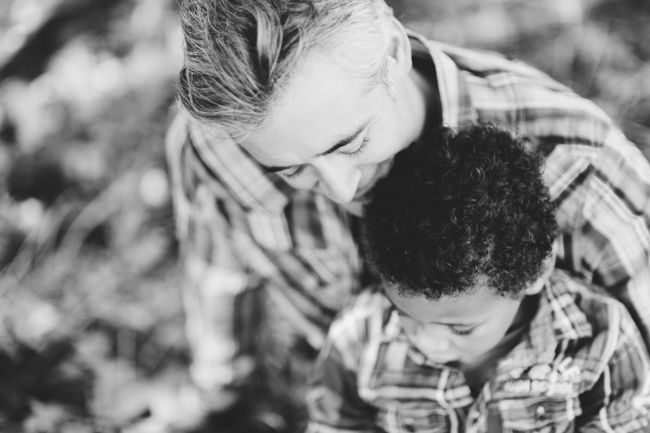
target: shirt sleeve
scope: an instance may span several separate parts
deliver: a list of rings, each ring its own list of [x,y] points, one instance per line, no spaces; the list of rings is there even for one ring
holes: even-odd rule
[[[639,327],[646,346],[650,348],[650,229],[650,165],[641,152],[613,126],[607,134],[600,148],[584,147],[576,152],[576,147],[568,146],[556,149],[547,162],[547,169],[556,172],[549,175],[551,193],[558,206],[558,220],[562,234],[562,239],[559,257],[560,266],[568,268],[588,281],[605,287],[627,307]]]
[[[185,123],[178,117],[170,128],[166,138],[167,156],[170,173],[177,231],[185,277],[182,290],[186,321],[186,333],[192,357],[191,375],[195,383],[208,397],[226,386],[233,386],[245,380],[252,370],[252,357],[248,356],[244,347],[245,335],[238,335],[243,331],[236,325],[244,321],[239,316],[248,310],[241,306],[250,298],[246,295],[255,284],[254,276],[250,274],[234,253],[231,232],[232,221],[241,220],[243,210],[226,193],[216,179],[208,175],[192,147]]]
[[[642,433],[650,430],[650,361],[638,331],[626,312],[620,307],[610,318],[617,316],[622,318],[619,329],[612,329],[607,331],[614,334],[610,341],[616,345],[613,354],[609,359],[593,388],[581,396],[581,404],[583,408],[583,414],[577,419],[576,432],[599,432]]]
[[[333,338],[331,331],[312,371],[307,400],[309,415],[308,433],[320,433],[373,432],[377,431],[374,420],[374,409],[360,398],[357,388],[357,373],[359,362],[356,355],[359,351],[359,347],[351,347],[355,343],[346,338]],[[335,321],[332,329],[336,329],[337,325]]]

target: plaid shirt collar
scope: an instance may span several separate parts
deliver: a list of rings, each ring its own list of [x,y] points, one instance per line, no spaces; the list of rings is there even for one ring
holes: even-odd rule
[[[572,340],[591,337],[593,333],[592,327],[584,314],[575,303],[573,297],[566,287],[567,278],[558,278],[556,273],[547,283],[540,302],[538,311],[530,326],[526,339],[512,351],[511,357],[516,367],[525,367],[539,363],[551,363],[555,356],[557,346]]]
[[[281,213],[288,203],[288,191],[290,187],[276,175],[264,173],[261,167],[232,139],[217,138],[195,127],[189,127],[191,141],[204,164],[209,168],[212,174],[220,179],[240,204],[251,210],[274,214]]]
[[[201,159],[211,172],[222,181],[239,203],[251,210],[274,214],[281,213],[289,201],[288,196],[292,190],[278,175],[264,173],[260,166],[232,139],[217,138],[195,127],[189,127],[190,139]],[[409,30],[408,33],[411,39],[414,55],[430,55],[434,63],[438,82],[443,124],[453,127],[474,121],[478,118],[476,110],[472,105],[467,84],[453,60],[439,48],[447,45],[428,41],[420,35]]]
[[[469,86],[459,69],[450,56],[446,54],[447,51],[462,50],[442,43],[428,40],[423,36],[411,30],[407,30],[415,55],[424,55],[428,53],[434,63],[441,110],[442,124],[449,127],[455,127],[464,126],[477,121],[479,117],[470,97]]]
[[[567,278],[558,278],[558,274],[554,274],[546,285],[540,301],[537,313],[531,322],[530,327],[524,338],[499,364],[502,369],[524,368],[541,363],[550,364],[554,359],[557,346],[567,341],[591,337],[593,332],[592,327],[584,313],[576,306],[573,296],[566,290]],[[406,334],[400,324],[398,311],[391,307],[391,312],[384,328],[384,342],[392,341],[396,339],[408,341]],[[421,365],[440,366],[436,364],[431,364],[423,354],[410,343],[408,353],[415,364]]]

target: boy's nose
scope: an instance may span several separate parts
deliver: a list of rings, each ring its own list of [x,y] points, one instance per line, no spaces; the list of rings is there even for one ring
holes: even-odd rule
[[[428,342],[429,353],[435,354],[442,355],[448,352],[451,346],[448,340],[444,338],[438,338]]]
[[[417,345],[431,361],[441,363],[447,363],[455,360],[454,356],[451,350],[452,346],[450,340],[443,335],[433,335],[430,333],[419,332],[417,340]]]

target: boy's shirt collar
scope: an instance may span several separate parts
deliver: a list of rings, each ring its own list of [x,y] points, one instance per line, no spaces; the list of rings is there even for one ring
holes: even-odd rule
[[[571,282],[564,272],[556,270],[551,276],[545,286],[539,309],[537,314],[531,323],[530,329],[528,333],[528,346],[535,356],[541,356],[553,358],[556,349],[549,342],[554,341],[558,344],[565,340],[574,340],[592,337],[593,333],[592,327],[584,314],[575,303],[570,288],[566,284]]]

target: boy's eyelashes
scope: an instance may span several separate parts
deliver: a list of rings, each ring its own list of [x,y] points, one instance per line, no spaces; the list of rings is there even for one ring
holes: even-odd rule
[[[473,333],[474,328],[463,329],[459,329],[452,327],[450,327],[452,334],[460,336],[467,336]]]

